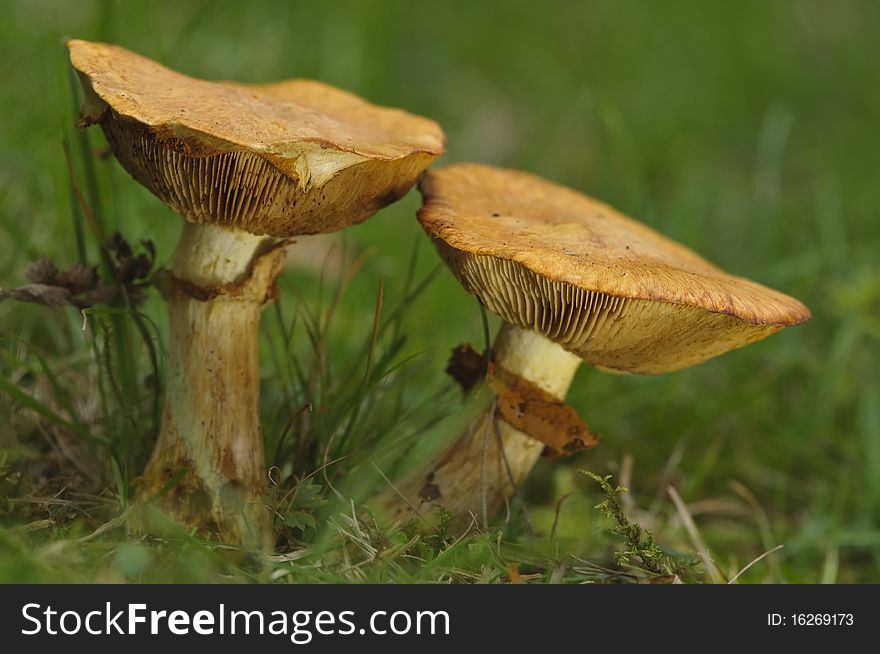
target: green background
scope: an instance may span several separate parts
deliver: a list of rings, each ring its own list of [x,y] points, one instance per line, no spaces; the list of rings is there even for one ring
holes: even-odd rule
[[[877,175],[880,165],[880,4],[868,1],[672,2],[265,2],[5,2],[0,34],[3,83],[0,109],[0,289],[22,285],[25,264],[46,254],[65,266],[76,260],[70,182],[61,139],[76,147],[63,37],[113,41],[195,77],[260,82],[296,77],[316,78],[385,104],[435,118],[446,130],[448,151],[437,164],[471,160],[525,169],[590,193],[696,250],[725,269],[782,290],[806,302],[815,320],[689,370],[653,378],[609,375],[582,367],[568,399],[603,440],[599,448],[567,462],[541,462],[526,493],[534,534],[513,523],[503,533],[510,550],[494,550],[476,536],[471,552],[449,561],[395,569],[378,580],[500,580],[512,561],[548,581],[565,556],[604,561],[615,546],[605,521],[591,509],[600,496],[577,468],[625,476],[632,491],[630,512],[672,550],[695,549],[664,489],[672,483],[683,496],[718,566],[729,576],[770,548],[785,545],[742,577],[748,581],[845,582],[880,581],[880,280]],[[167,554],[125,539],[73,544],[125,505],[102,473],[66,473],[65,455],[50,447],[35,415],[3,392],[0,434],[0,580],[69,579],[72,560],[86,579],[169,579],[176,569]],[[283,313],[298,303],[325,309],[344,268],[366,251],[369,255],[340,302],[329,331],[328,367],[342,373],[368,340],[380,282],[387,308],[402,302],[413,248],[418,248],[414,279],[424,279],[438,260],[415,220],[416,192],[338,238],[294,249],[282,288]],[[365,436],[362,460],[391,461],[401,449],[414,459],[447,438],[452,428],[400,417],[434,402],[438,419],[462,406],[442,371],[450,348],[461,342],[484,343],[479,309],[444,269],[404,309],[398,329],[406,338],[387,364],[406,362],[407,373],[382,381],[395,390],[392,411],[384,394],[363,409],[385,415],[395,449],[378,451],[377,438]],[[76,311],[18,304],[0,302],[4,385],[38,397],[46,363],[80,408],[88,406],[96,364]],[[181,220],[122,172],[111,156],[94,161],[100,210],[108,230],[119,228],[132,243],[149,237],[167,263]],[[267,439],[289,398],[279,390],[270,347],[264,342]],[[116,422],[111,437],[129,439],[126,462],[143,456],[153,435],[141,412],[135,424]],[[143,309],[164,342],[165,310],[154,293]],[[40,503],[20,480],[43,476],[42,493],[72,504]],[[132,349],[137,376],[148,374],[143,346]],[[548,537],[559,499],[568,492],[553,542]],[[85,164],[73,154],[74,173],[84,189]],[[286,577],[309,580],[307,573],[290,564]],[[104,138],[92,132],[90,146],[100,156]]]

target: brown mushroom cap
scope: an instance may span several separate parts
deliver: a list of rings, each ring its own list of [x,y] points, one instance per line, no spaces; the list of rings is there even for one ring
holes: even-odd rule
[[[346,92],[315,81],[296,80],[260,85],[205,81],[180,74],[118,46],[71,39],[68,43],[72,65],[78,72],[87,96],[80,124],[101,124],[118,160],[132,176],[191,222],[212,223],[280,237],[334,231],[361,221],[406,193],[421,172],[444,150],[444,136],[439,126],[433,121],[398,110],[376,106]]]
[[[458,164],[427,172],[419,184],[425,201],[418,218],[464,287],[509,323],[539,332],[594,365],[621,371],[654,374],[684,368],[763,338],[786,326],[796,325],[810,318],[809,309],[793,298],[753,282],[727,274],[692,251],[594,199],[526,173],[473,164]]]

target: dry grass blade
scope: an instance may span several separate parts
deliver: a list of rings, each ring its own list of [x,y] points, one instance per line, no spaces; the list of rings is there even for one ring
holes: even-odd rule
[[[43,519],[30,522],[14,528],[14,531],[21,533],[25,533],[37,531],[53,527],[55,523],[51,520],[47,519]]]
[[[84,543],[92,540],[108,532],[124,525],[132,511],[136,508],[133,504],[120,514],[114,518],[100,526],[89,534],[76,540],[77,543]]]
[[[566,500],[573,495],[573,492],[568,492],[561,496],[556,503],[555,507],[554,518],[550,533],[550,539],[554,546],[555,553],[558,559],[559,553],[559,549],[557,536],[557,532],[559,524],[562,507]]]
[[[312,554],[312,552],[308,549],[300,549],[280,554],[275,554],[264,556],[265,560],[274,563],[288,563],[302,559]]]
[[[785,546],[781,544],[765,552],[754,559],[733,576],[728,582],[728,584],[734,584],[739,577],[741,576],[754,565],[771,554],[783,548]]]
[[[679,516],[687,531],[693,546],[697,551],[705,567],[707,573],[714,583],[721,583],[722,579],[721,575],[702,539],[690,513],[686,505],[677,490],[672,486],[668,486],[667,491],[675,506]]]
[[[413,515],[422,520],[424,519],[417,507],[408,499],[378,466],[373,462],[373,467],[387,484],[390,489],[403,501],[406,503],[413,513]]]
[[[488,530],[488,477],[487,473],[489,445],[490,441],[490,431],[495,423],[495,416],[496,404],[493,403],[488,420],[487,420],[483,438],[483,445],[481,453],[480,482],[481,514],[481,526],[484,530]]]
[[[735,479],[731,479],[728,485],[748,504],[751,509],[759,529],[763,543],[763,547],[767,550],[771,549],[773,538],[773,532],[770,522],[766,512],[752,491],[742,483]],[[778,579],[779,577],[779,568],[776,559],[770,559],[770,564],[773,575]]]

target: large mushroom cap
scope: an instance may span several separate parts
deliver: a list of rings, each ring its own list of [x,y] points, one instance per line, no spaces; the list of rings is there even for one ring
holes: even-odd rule
[[[596,200],[530,174],[473,164],[459,164],[427,172],[419,184],[425,201],[418,218],[466,289],[508,322],[541,333],[592,364],[622,371],[653,374],[684,368],[765,337],[786,326],[798,324],[810,318],[809,310],[795,299],[751,281],[727,274],[690,250]]]
[[[444,134],[435,122],[398,110],[376,106],[348,93],[313,80],[292,80],[273,84],[255,85],[200,80],[172,71],[151,60],[114,45],[70,39],[68,46],[73,67],[77,70],[87,96],[81,119],[83,126],[100,122],[119,161],[135,178],[191,222],[220,224],[259,234],[283,236],[334,231],[363,220],[407,192],[421,172],[444,150]]]

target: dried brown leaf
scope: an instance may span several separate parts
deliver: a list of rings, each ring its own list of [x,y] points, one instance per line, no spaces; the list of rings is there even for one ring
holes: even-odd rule
[[[65,271],[58,273],[57,278],[56,285],[61,286],[69,290],[71,294],[76,295],[92,289],[96,286],[99,280],[96,267],[89,267],[77,262]]]
[[[44,257],[26,266],[24,274],[27,280],[35,284],[40,284],[55,285],[58,272],[57,267],[51,258]]]
[[[484,356],[476,352],[470,344],[461,344],[454,348],[445,371],[458,383],[464,393],[468,393],[484,376],[487,368],[487,363]]]
[[[570,455],[582,450],[594,447],[598,442],[598,438],[578,415],[576,411],[561,400],[548,393],[533,383],[494,366],[490,366],[489,385],[497,397],[496,404],[498,415],[515,428],[546,444],[544,455],[552,458]]]
[[[0,290],[0,300],[7,299],[11,299],[24,302],[37,303],[52,307],[62,306],[71,303],[71,295],[69,291],[62,287],[36,283],[4,291]]]

